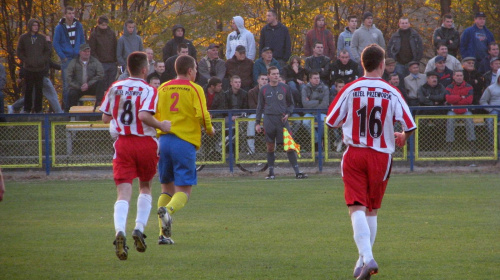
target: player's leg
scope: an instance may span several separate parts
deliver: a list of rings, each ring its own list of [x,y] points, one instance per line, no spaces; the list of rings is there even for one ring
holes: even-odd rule
[[[158,169],[162,192],[158,201],[158,216],[160,233],[159,235],[158,244],[173,244],[169,236],[165,236],[165,233],[171,232],[171,226],[172,220],[166,209],[166,207],[171,200],[175,192],[174,185],[173,163],[171,156],[172,145],[174,145],[173,139],[173,136],[169,135],[162,135],[159,140],[160,144],[160,158],[158,164]]]
[[[265,117],[263,122],[265,134],[265,138],[267,151],[267,160],[269,171],[268,176],[267,174],[266,179],[274,179],[275,177],[274,171],[275,157],[275,147],[276,137],[278,132],[276,126],[273,121],[274,116],[270,115]]]
[[[161,207],[166,207],[171,200],[174,193],[173,185],[173,181],[172,184],[161,184],[162,193],[160,195],[157,206],[158,206],[158,210]],[[162,225],[162,221],[159,217],[158,219],[159,225],[159,235],[158,244],[162,245],[167,244],[173,244],[163,236]],[[172,185],[172,190],[168,190],[171,189],[167,186]]]
[[[146,227],[151,210],[152,206],[152,201],[151,190],[152,180],[146,181],[140,180],[140,186],[139,195],[137,201],[137,206],[136,225],[132,234],[135,242],[134,243],[135,247],[138,252],[145,252],[147,246],[145,242],[146,235],[144,233],[144,228]]]
[[[266,175],[266,179],[274,179],[275,177],[274,171],[275,157],[275,145],[274,141],[272,142],[267,142],[266,140],[267,154],[267,162],[269,170],[269,172],[267,176]],[[266,135],[266,139],[267,141],[267,137]],[[267,135],[267,130],[266,133]]]

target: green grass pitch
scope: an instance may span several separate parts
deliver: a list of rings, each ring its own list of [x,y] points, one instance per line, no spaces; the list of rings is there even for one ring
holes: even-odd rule
[[[352,270],[357,257],[351,226],[343,198],[343,184],[338,175],[312,175],[308,180],[297,180],[285,176],[269,181],[254,177],[204,178],[203,174],[187,206],[174,215],[173,236],[176,244],[172,246],[157,246],[158,228],[156,216],[156,205],[160,187],[156,178],[154,184],[152,213],[146,231],[148,248],[144,254],[134,250],[131,235],[135,221],[137,187],[130,206],[127,228],[129,255],[128,261],[119,261],[114,252],[113,204],[117,197],[113,180],[75,181],[41,181],[7,182],[7,191],[4,201],[0,203],[0,279],[266,279],[352,279]],[[500,263],[500,174],[396,174],[391,178],[379,216],[379,227],[374,249],[374,255],[380,267],[379,273],[371,280],[382,279],[497,279]]]

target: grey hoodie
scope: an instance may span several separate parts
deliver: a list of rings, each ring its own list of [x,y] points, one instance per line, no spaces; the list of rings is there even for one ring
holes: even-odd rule
[[[361,53],[365,47],[373,43],[377,44],[385,50],[386,46],[384,37],[381,31],[373,24],[371,28],[368,28],[362,24],[353,34],[351,42],[352,59],[358,63],[360,62],[360,57]]]
[[[117,59],[120,66],[126,67],[127,63],[127,58],[129,54],[135,51],[143,51],[143,45],[142,38],[137,35],[137,27],[135,27],[133,33],[129,34],[127,30],[126,24],[124,24],[124,31],[123,35],[119,38],[117,46]]]
[[[479,102],[480,105],[499,105],[500,107],[500,70],[498,70],[497,75],[497,82],[487,87],[482,96]],[[489,112],[490,112],[494,110],[498,112],[500,112],[500,108],[484,108]]]
[[[244,19],[240,16],[234,16],[233,19],[239,31],[234,31],[229,34],[227,38],[226,51],[226,58],[227,60],[231,59],[234,55],[236,47],[240,45],[244,46],[246,50],[246,57],[253,61],[255,58],[255,42],[254,35],[244,27]]]

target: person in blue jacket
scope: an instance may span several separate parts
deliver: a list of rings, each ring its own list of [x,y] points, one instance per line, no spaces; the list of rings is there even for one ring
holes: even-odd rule
[[[476,58],[476,65],[479,65],[483,59],[487,57],[488,53],[488,43],[495,41],[492,32],[485,26],[486,20],[486,16],[484,12],[479,12],[475,14],[474,23],[471,27],[466,28],[462,34],[460,41],[460,53],[462,57],[472,57]]]

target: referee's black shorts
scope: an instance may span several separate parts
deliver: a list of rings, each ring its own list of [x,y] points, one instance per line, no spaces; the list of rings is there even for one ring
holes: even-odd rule
[[[290,129],[288,120],[284,122],[282,121],[283,115],[272,115],[266,114],[263,120],[263,122],[265,133],[266,142],[269,143],[283,144],[283,129],[285,126],[291,135],[291,129]]]

